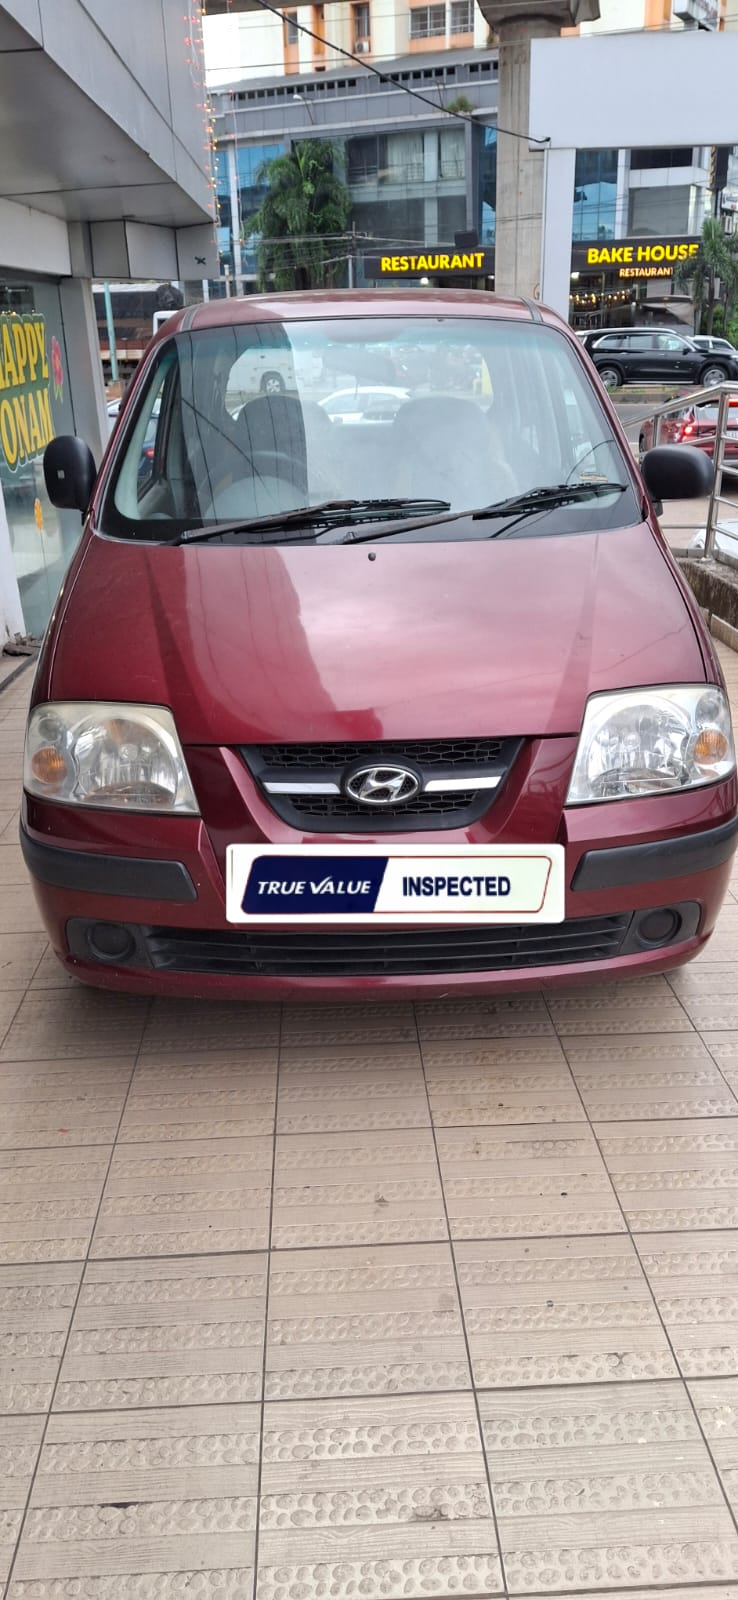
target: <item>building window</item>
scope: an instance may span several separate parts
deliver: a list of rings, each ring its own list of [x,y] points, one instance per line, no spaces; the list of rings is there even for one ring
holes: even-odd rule
[[[364,51],[368,50],[370,43],[370,3],[353,4],[352,11],[353,33],[353,46],[355,50],[359,47],[363,47]]]
[[[445,37],[446,29],[446,8],[444,3],[424,6],[416,6],[410,9],[410,40],[436,37]]]
[[[614,238],[616,230],[616,210],[618,153],[616,149],[604,150],[578,150],[576,157],[572,239],[577,240],[592,240]]]
[[[692,167],[694,163],[694,150],[690,147],[660,148],[632,149],[630,159],[631,171],[664,169]]]
[[[451,0],[450,9],[450,34],[454,35],[474,33],[474,0]]]
[[[299,42],[299,31],[295,12],[284,12],[285,43],[288,47],[297,46]]]

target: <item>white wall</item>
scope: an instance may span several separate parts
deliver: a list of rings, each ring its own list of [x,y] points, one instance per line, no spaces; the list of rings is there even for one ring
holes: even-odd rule
[[[620,148],[626,135],[630,146],[690,146],[734,145],[736,129],[735,86],[738,81],[738,32],[710,33],[687,30],[665,30],[632,34],[533,40],[531,50],[529,132],[549,140],[544,206],[542,252],[542,299],[564,316],[568,317],[574,164],[576,149]],[[603,95],[601,86],[610,82],[622,86],[619,95]]]
[[[281,20],[268,11],[258,11],[204,19],[204,29],[207,75],[209,87],[214,89],[225,83],[261,76],[279,76],[283,68],[283,30]]]
[[[733,145],[736,141],[735,93],[738,80],[738,33],[711,33],[688,30],[658,30],[608,36],[533,40],[531,52],[530,132],[550,137],[557,147],[588,148],[618,148],[626,142],[631,146]],[[618,84],[618,94],[603,94],[603,84]]]

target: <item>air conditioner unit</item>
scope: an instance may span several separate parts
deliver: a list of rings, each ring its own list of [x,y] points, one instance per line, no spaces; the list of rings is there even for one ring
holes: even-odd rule
[[[370,51],[370,41],[367,39],[360,39],[355,42],[354,50],[356,54],[369,53]]]

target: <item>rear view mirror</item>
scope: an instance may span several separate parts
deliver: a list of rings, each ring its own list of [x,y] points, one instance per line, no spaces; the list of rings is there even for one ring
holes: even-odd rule
[[[61,436],[51,441],[44,452],[43,465],[47,492],[52,503],[60,509],[75,509],[84,514],[89,506],[97,474],[95,462],[91,451],[86,443],[76,436]]]
[[[655,447],[647,451],[642,461],[641,470],[649,493],[653,501],[695,498],[709,494],[712,488],[714,471],[711,459],[699,449],[689,445],[670,444]]]

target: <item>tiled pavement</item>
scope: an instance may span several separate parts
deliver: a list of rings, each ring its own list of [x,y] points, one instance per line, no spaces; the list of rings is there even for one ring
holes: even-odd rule
[[[609,988],[495,1000],[287,1009],[138,1002],[75,989],[48,956],[16,843],[19,760],[27,679],[0,694],[0,1590],[7,1600],[253,1600],[315,1600],[389,1600],[588,1593],[738,1600],[738,887],[707,955],[681,974]],[[738,703],[738,657],[725,653],[725,668]]]

